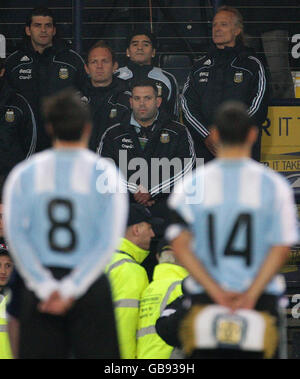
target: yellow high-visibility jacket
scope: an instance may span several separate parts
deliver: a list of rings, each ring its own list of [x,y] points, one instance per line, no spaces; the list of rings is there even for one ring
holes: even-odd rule
[[[145,290],[142,295],[140,306],[137,339],[137,359],[166,359],[171,358],[175,348],[164,342],[156,332],[155,325],[157,320],[161,315],[165,307],[178,297],[182,295],[182,281],[188,274],[185,268],[175,264],[167,263],[161,263],[154,268],[153,280]]]
[[[105,271],[109,278],[112,291],[116,319],[121,359],[136,359],[136,337],[139,309],[139,304],[142,293],[149,283],[146,270],[140,265],[150,252],[140,248],[127,239],[123,238],[119,250],[113,254],[112,260],[107,266]]]
[[[8,335],[7,330],[6,308],[7,296],[1,295],[0,295],[0,359],[13,359]]]

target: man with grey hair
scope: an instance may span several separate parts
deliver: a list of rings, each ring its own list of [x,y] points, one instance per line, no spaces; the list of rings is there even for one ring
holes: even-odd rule
[[[216,156],[216,147],[211,138],[210,129],[216,108],[225,101],[233,100],[242,101],[247,107],[248,113],[252,118],[255,125],[259,126],[260,130],[259,137],[252,151],[252,156],[255,160],[260,161],[260,142],[261,126],[267,116],[269,92],[265,69],[261,61],[256,57],[251,49],[246,47],[243,42],[243,20],[239,11],[233,7],[223,6],[218,9],[212,21],[212,39],[213,43],[207,54],[199,58],[192,69],[183,90],[182,101],[182,106],[184,122],[189,129],[193,137],[197,157],[204,158],[206,163]]]

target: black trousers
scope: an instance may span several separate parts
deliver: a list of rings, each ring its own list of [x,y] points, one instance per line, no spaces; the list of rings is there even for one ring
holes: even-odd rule
[[[69,358],[96,359],[118,359],[120,358],[110,286],[106,275],[102,275],[96,282],[94,282],[85,294],[77,300],[66,314],[62,316],[57,316],[39,312],[37,306],[40,300],[33,293],[23,286],[20,299],[20,335],[19,358],[24,359],[64,359]],[[63,269],[53,269],[54,277],[63,276]]]

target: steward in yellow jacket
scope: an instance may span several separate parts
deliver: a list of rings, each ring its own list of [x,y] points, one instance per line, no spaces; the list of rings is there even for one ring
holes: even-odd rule
[[[141,298],[138,324],[137,341],[137,359],[162,359],[177,358],[182,356],[175,356],[176,352],[173,347],[165,343],[158,335],[155,328],[156,321],[161,315],[165,307],[178,297],[182,295],[182,281],[188,274],[185,268],[177,264],[170,247],[164,239],[158,244],[158,259],[159,263],[154,269],[153,280],[144,291]]]
[[[0,294],[0,359],[12,359],[13,357],[11,351],[9,339],[7,329],[6,308],[6,304],[8,295],[6,295]]]
[[[153,218],[149,210],[140,204],[132,204],[130,207],[129,219],[125,237],[122,240],[119,250],[114,253],[112,259],[105,269],[107,275],[108,275],[111,286],[113,297],[119,342],[119,346],[122,359],[136,359],[136,337],[140,300],[142,293],[149,283],[147,271],[140,265],[148,255],[151,239],[154,235],[152,225],[162,222],[158,219]]]
[[[6,293],[5,287],[7,284],[11,275],[13,268],[13,262],[10,257],[8,250],[6,248],[0,247],[0,359],[11,359],[13,358],[10,345],[7,329],[6,304],[8,299],[8,295]]]

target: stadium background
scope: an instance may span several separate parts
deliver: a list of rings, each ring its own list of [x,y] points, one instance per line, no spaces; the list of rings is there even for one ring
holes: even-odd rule
[[[29,9],[39,6],[47,6],[53,11],[59,36],[69,42],[74,49],[84,57],[88,49],[99,39],[105,39],[116,52],[119,66],[125,65],[126,36],[138,25],[146,25],[156,34],[158,42],[157,54],[154,63],[175,75],[181,91],[194,59],[206,52],[209,45],[211,33],[211,22],[215,9],[223,0],[53,0],[49,1],[37,0],[0,0],[0,32],[5,38],[0,38],[0,56],[4,57],[16,50],[24,35],[25,19]],[[262,162],[286,176],[293,187],[298,205],[298,211],[300,219],[300,54],[300,0],[267,0],[263,1],[247,1],[248,5],[236,6],[248,16],[244,21],[245,28],[249,27],[253,30],[257,30],[257,36],[262,25],[267,24],[278,28],[282,27],[288,29],[289,39],[289,61],[295,84],[296,99],[272,99],[267,121],[264,126],[262,144]],[[295,246],[283,271],[287,279],[289,300],[288,315],[288,354],[290,358],[300,358],[300,246]],[[257,51],[258,55],[263,58],[263,51]]]

